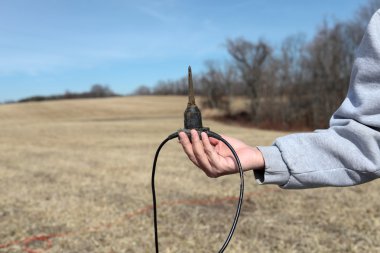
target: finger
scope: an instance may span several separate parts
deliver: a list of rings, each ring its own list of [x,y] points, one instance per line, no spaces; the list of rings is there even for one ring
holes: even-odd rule
[[[196,158],[194,154],[192,145],[186,133],[182,132],[179,133],[180,141],[180,142],[184,151],[192,162],[197,166],[199,167],[199,165]]]
[[[215,149],[210,142],[210,141],[207,134],[203,132],[202,135],[202,141],[206,155],[209,157],[210,163],[215,164],[219,159],[219,157],[215,150]]]
[[[201,169],[202,169],[207,173],[210,171],[211,167],[210,163],[205,152],[203,145],[199,138],[198,132],[194,130],[191,130],[191,134],[193,150],[195,156]]]
[[[216,139],[212,137],[210,137],[210,143],[215,147],[215,151],[220,155],[225,156],[233,155],[232,154],[230,150],[226,145],[225,143],[224,143],[220,140]],[[226,137],[226,138],[221,135],[223,139],[227,140],[225,139],[229,137]]]
[[[209,137],[209,140],[211,144],[212,145],[214,146],[217,145],[219,142],[220,141],[212,137]]]
[[[210,144],[210,139],[212,138],[208,138],[207,134],[203,132],[202,135],[202,141],[205,152],[211,159],[211,160],[215,160],[215,159],[218,155],[215,151],[215,149],[211,143]]]

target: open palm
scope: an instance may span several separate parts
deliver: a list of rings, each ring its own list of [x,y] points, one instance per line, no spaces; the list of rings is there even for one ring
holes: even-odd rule
[[[238,168],[232,153],[224,143],[216,139],[208,137],[206,133],[202,133],[202,141],[199,137],[198,134],[195,130],[191,130],[191,142],[186,134],[182,132],[179,134],[180,138],[180,142],[185,152],[193,163],[200,168],[210,177],[217,177],[238,172]],[[226,136],[222,136],[226,141],[230,143],[238,155],[244,170],[261,169],[264,165],[264,161],[260,151],[256,148],[250,146],[239,140]]]

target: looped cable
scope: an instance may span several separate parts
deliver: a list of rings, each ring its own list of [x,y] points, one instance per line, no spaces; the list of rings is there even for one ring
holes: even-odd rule
[[[228,235],[222,246],[218,252],[223,253],[227,247],[235,231],[240,214],[243,201],[244,187],[244,176],[242,167],[239,158],[237,154],[233,148],[226,140],[216,133],[210,131],[206,131],[207,135],[221,141],[229,148],[233,155],[236,161],[239,170],[240,178],[240,193],[236,210],[232,225]],[[159,253],[158,237],[157,216],[157,208],[155,188],[155,174],[157,161],[160,151],[165,144],[170,140],[178,137],[178,133],[176,132],[167,137],[159,146],[156,152],[153,164],[151,181],[153,201],[153,211],[154,225],[155,247],[156,253]]]

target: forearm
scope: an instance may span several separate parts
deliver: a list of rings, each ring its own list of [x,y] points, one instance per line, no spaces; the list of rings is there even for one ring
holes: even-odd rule
[[[367,182],[380,177],[380,151],[379,147],[380,139],[380,135],[378,131],[361,124],[353,120],[347,120],[347,125],[334,127],[327,130],[317,131],[313,133],[294,134],[277,139],[273,146],[269,147],[259,147],[264,157],[265,163],[265,171],[255,171],[255,177],[261,183],[266,183],[277,184],[284,188],[308,188],[328,186],[348,186]]]

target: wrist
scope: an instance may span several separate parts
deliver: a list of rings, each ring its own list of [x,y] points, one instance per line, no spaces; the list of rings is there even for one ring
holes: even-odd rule
[[[239,152],[239,157],[241,161],[242,165],[244,171],[265,169],[264,168],[264,159],[262,154],[258,148],[257,147],[253,147],[247,146],[247,147],[243,149]]]
[[[253,157],[254,163],[253,170],[264,170],[265,166],[265,161],[262,152],[256,147],[254,147],[254,153],[255,153]]]

